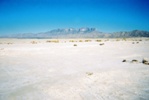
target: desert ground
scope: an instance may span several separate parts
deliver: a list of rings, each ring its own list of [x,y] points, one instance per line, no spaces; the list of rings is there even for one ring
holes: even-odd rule
[[[149,38],[120,38],[118,39],[0,39],[0,100],[149,100]]]

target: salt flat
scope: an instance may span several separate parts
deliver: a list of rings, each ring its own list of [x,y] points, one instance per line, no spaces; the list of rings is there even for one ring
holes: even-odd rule
[[[89,41],[85,41],[86,39],[61,39],[57,40],[43,39],[0,39],[0,100],[149,100],[149,66],[142,63],[143,58],[149,58],[149,39],[143,38],[137,38],[133,39],[99,39],[102,41],[95,41],[98,39],[88,39]],[[136,62],[132,62],[132,60],[137,60]],[[126,62],[122,62],[125,58]],[[103,45],[99,45],[103,43]],[[73,45],[76,44],[76,46]]]

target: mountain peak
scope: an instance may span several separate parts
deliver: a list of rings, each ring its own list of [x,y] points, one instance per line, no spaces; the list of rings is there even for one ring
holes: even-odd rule
[[[149,32],[145,31],[138,30],[128,31],[130,32],[126,31],[122,31],[113,33],[105,33],[97,31],[96,32],[96,28],[93,28],[84,27],[77,29],[73,28],[69,28],[61,29],[60,28],[51,30],[52,31],[38,33],[32,34],[34,33],[26,33],[8,36],[2,36],[0,37],[11,38],[123,38],[138,37],[149,37]]]
[[[87,33],[92,32],[97,30],[95,28],[91,28],[85,27],[84,28],[74,29],[76,28],[71,28],[59,29],[55,29],[50,31],[50,32],[55,33],[55,32],[58,33],[56,32],[61,33],[65,33],[63,32],[68,33],[78,33],[82,32],[83,33]]]

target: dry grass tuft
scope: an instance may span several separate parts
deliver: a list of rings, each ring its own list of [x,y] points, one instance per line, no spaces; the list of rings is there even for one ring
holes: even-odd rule
[[[59,43],[59,40],[48,40],[45,42],[52,43]]]

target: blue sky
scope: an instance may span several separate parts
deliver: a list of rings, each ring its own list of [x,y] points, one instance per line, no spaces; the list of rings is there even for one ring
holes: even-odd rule
[[[143,30],[149,31],[149,1],[147,0],[0,0],[0,34],[8,34],[25,33],[32,32],[32,33],[49,31],[50,30],[60,28],[67,28],[74,27],[72,28],[89,27],[93,27],[97,28],[97,30],[105,32],[127,31],[134,30],[134,29]]]

